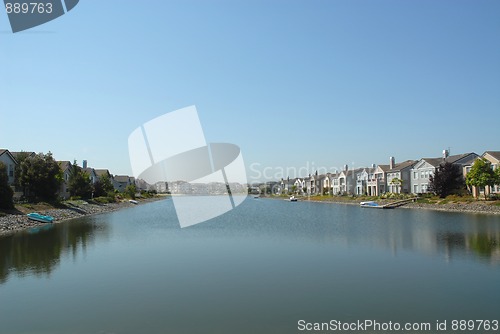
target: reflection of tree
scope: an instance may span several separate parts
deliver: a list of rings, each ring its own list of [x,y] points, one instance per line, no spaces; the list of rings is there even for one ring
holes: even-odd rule
[[[10,273],[16,273],[21,276],[28,274],[34,274],[38,276],[44,274],[49,275],[58,264],[62,255],[69,252],[75,256],[79,247],[85,248],[89,242],[93,240],[97,227],[85,220],[83,221],[54,225],[46,225],[51,229],[43,229],[35,233],[24,232],[11,235],[0,238],[0,284],[6,281]],[[102,231],[102,226],[99,226],[100,232]],[[105,229],[107,225],[103,225]]]
[[[500,250],[500,235],[476,234],[478,235],[472,235],[468,237],[468,241],[470,249],[473,250],[480,255],[487,257],[491,257],[493,253]]]

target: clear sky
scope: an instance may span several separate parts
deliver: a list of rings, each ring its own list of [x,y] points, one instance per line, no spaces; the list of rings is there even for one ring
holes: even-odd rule
[[[228,142],[240,145],[247,167],[253,166],[250,177],[255,177],[255,169],[286,167],[333,167],[352,165],[387,164],[391,155],[398,161],[438,156],[449,146],[452,154],[500,149],[500,1],[470,0],[369,1],[303,0],[198,0],[160,1],[82,0],[71,12],[51,22],[24,32],[12,34],[5,12],[0,13],[0,149],[52,152],[57,160],[87,159],[92,167],[109,169],[114,174],[131,174],[127,143],[128,135],[141,124],[165,113],[196,104],[208,142]]]

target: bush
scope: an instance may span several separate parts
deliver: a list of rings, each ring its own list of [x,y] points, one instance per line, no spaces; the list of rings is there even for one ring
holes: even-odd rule
[[[94,201],[98,203],[105,204],[112,203],[114,202],[114,198],[112,199],[108,197],[102,196],[94,198]]]

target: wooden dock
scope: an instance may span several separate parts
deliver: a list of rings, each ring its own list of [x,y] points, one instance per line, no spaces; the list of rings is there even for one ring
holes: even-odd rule
[[[415,198],[412,198],[401,200],[396,201],[382,205],[378,205],[377,203],[372,201],[366,202],[362,202],[360,203],[361,207],[365,208],[384,209],[392,209],[406,204],[412,202],[416,201],[418,197],[413,197]],[[366,205],[363,204],[366,203]]]
[[[381,207],[385,209],[390,209],[398,207],[406,204],[411,202],[415,202],[418,198],[419,197],[415,197],[408,199],[400,200],[393,202],[380,206]]]

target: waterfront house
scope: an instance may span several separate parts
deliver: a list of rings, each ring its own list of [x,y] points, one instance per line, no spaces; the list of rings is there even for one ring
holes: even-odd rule
[[[475,159],[479,157],[475,152],[468,153],[450,156],[448,155],[448,151],[444,149],[442,158],[421,158],[411,169],[410,176],[411,174],[411,192],[415,194],[428,192],[429,184],[430,180],[429,179],[431,175],[434,175],[439,166],[447,162],[459,166],[463,178],[466,173],[466,168],[472,164]]]
[[[394,193],[410,193],[410,176],[411,168],[418,162],[415,160],[407,160],[401,163],[397,164],[394,157],[390,157],[389,168],[386,173],[387,177],[386,182],[387,188],[386,186],[387,192]]]
[[[122,192],[125,191],[126,187],[132,184],[131,181],[130,177],[126,175],[115,175],[113,178],[113,185],[116,191]]]
[[[87,167],[82,169],[89,177],[92,184],[95,184],[98,180],[99,177],[98,177],[97,173],[96,173],[94,168]]]
[[[377,165],[370,175],[367,183],[367,192],[368,196],[379,196],[387,191],[387,172],[389,169],[389,165]]]
[[[483,188],[479,189],[477,187],[473,186],[471,190],[474,197],[478,197],[480,195],[500,194],[500,185],[495,185],[491,186],[487,186]],[[500,168],[500,151],[487,151],[482,154],[481,158],[483,158],[490,162],[493,170]],[[467,166],[465,168],[465,174],[469,172],[473,164],[473,161]]]
[[[299,193],[299,194],[304,192],[305,183],[304,179],[300,178],[296,178],[294,181],[293,186],[297,187],[296,188],[296,192]]]
[[[492,166],[493,170],[495,170],[500,167],[500,151],[487,151],[483,153],[482,157],[490,162]],[[500,185],[498,184],[491,187],[488,186],[486,190],[487,190],[487,193],[492,194],[494,193],[499,194],[500,192]]]
[[[58,194],[61,199],[66,200],[70,198],[69,184],[69,180],[72,172],[72,168],[73,166],[70,161],[57,161],[58,164],[63,174],[63,177]]]
[[[114,186],[113,176],[109,171],[108,169],[94,169],[94,171],[99,179],[101,177],[106,177],[110,179],[111,182]]]
[[[0,149],[0,162],[2,162],[5,166],[7,174],[8,180],[8,184],[12,187],[14,186],[15,178],[15,166],[17,165],[17,161],[12,153],[10,152],[6,149]]]
[[[367,184],[369,177],[369,169],[365,168],[361,168],[356,174],[356,187],[355,194],[359,196],[360,195],[365,195],[367,192]]]
[[[333,190],[335,195],[339,195],[347,194],[351,195],[355,193],[356,183],[356,174],[360,172],[363,169],[356,169],[351,171],[348,169],[348,165],[345,165],[344,170],[339,173],[337,178],[337,182],[334,182]]]

